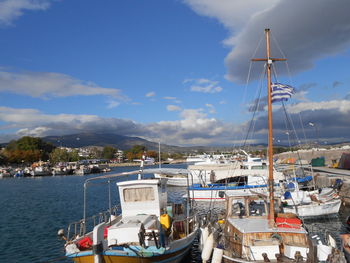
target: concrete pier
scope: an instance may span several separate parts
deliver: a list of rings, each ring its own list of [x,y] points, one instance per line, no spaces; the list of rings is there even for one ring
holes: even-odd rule
[[[339,161],[340,157],[341,157],[342,153],[350,153],[350,146],[345,146],[341,148],[328,149],[320,148],[307,149],[307,150],[302,149],[297,151],[280,153],[281,154],[275,154],[274,157],[279,159],[282,160],[290,158],[305,160],[309,163],[310,163],[312,159],[320,157],[324,157],[326,166],[328,166],[332,165],[332,161]]]
[[[313,167],[314,172],[314,176],[316,187],[329,187],[334,185],[336,180],[336,179],[340,179],[344,182],[340,190],[340,195],[342,199],[343,203],[343,205],[350,206],[350,170],[337,169],[333,168],[323,167]]]

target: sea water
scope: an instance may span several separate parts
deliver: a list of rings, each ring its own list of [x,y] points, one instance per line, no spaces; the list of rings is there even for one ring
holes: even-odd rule
[[[55,176],[27,178],[10,178],[0,180],[0,236],[1,240],[0,261],[5,263],[18,262],[71,262],[64,258],[64,241],[58,238],[57,231],[62,228],[66,229],[69,223],[79,221],[83,216],[83,186],[86,179],[102,175],[101,173],[84,176]],[[88,209],[87,217],[108,209],[108,190],[106,184],[98,184],[88,189],[87,200]],[[350,210],[343,208],[339,216],[310,221],[309,226],[315,226],[318,232],[329,232],[337,237],[342,223],[349,214]],[[170,198],[174,200],[179,199],[187,191],[183,188],[175,187],[169,187],[168,192]],[[189,257],[182,262],[201,262],[199,253],[196,249],[197,243],[195,243]],[[209,208],[214,210],[216,205],[210,203],[200,205],[201,213],[206,214]],[[112,173],[135,170],[139,167],[119,167],[113,169]],[[117,203],[119,198],[115,184],[112,188],[112,202]],[[117,179],[121,181],[131,179],[136,179],[136,176],[130,177],[123,176]],[[168,165],[165,167],[185,168],[186,164],[180,165]]]

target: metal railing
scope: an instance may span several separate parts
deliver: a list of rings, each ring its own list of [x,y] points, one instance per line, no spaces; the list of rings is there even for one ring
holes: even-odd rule
[[[173,220],[171,228],[173,236],[174,239],[178,239],[184,236],[187,236],[193,232],[196,228],[197,220],[197,218],[194,214],[193,216],[187,217],[183,219],[175,219]]]
[[[79,236],[80,237],[92,231],[95,226],[101,223],[110,223],[111,221],[111,216],[116,216],[120,215],[121,211],[120,205],[116,205],[110,210],[104,211],[92,216],[85,219],[86,220],[82,219],[80,221],[74,222],[69,224],[67,230],[67,240],[69,241],[73,240]]]

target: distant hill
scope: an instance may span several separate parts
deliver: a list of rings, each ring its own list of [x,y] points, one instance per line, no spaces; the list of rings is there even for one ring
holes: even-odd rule
[[[132,137],[114,134],[108,133],[79,133],[81,134],[76,134],[60,136],[51,136],[43,137],[42,139],[47,142],[50,142],[56,146],[61,146],[74,148],[90,146],[105,146],[109,145],[121,150],[127,150],[131,148],[136,145],[141,145],[145,146],[149,150],[158,151],[159,146],[158,143],[153,142],[137,137]],[[182,147],[161,144],[161,151],[179,152],[184,151]]]

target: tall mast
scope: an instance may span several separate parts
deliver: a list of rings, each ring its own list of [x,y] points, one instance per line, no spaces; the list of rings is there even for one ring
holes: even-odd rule
[[[270,51],[270,29],[265,29],[266,47],[266,58],[262,59],[252,59],[252,61],[265,61],[267,68],[267,77],[268,99],[268,150],[269,172],[268,184],[269,194],[269,214],[268,212],[269,225],[272,227],[274,224],[274,188],[273,165],[273,133],[272,110],[272,105],[271,92],[272,94],[271,85],[271,66],[274,61],[284,61],[287,59],[275,58],[271,58]]]

